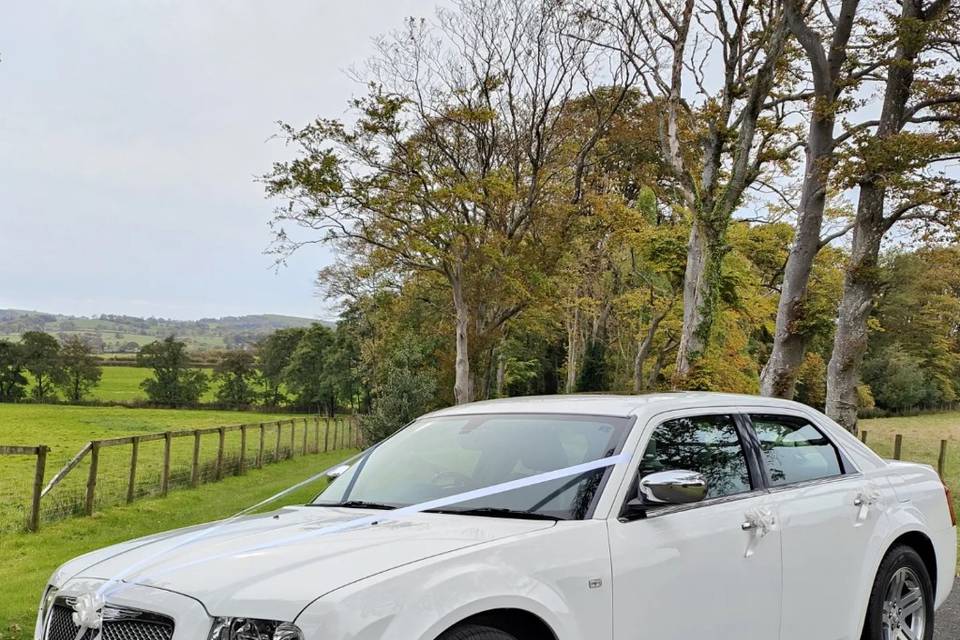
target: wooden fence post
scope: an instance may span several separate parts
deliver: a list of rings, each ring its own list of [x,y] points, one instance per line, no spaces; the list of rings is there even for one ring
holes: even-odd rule
[[[940,443],[940,447],[938,459],[938,473],[941,478],[944,478],[946,460],[947,444],[947,440],[943,439]]]
[[[261,422],[259,425],[259,447],[256,462],[257,468],[262,468],[264,455],[265,437],[265,425]]]
[[[896,434],[895,438],[894,453],[894,460],[901,460],[902,450],[902,444],[903,438],[902,434]]]
[[[195,488],[199,486],[200,482],[200,462],[201,440],[201,433],[199,429],[194,431],[194,443],[191,467],[191,486]]]
[[[319,416],[315,415],[314,418],[314,430],[315,434],[314,441],[314,454],[319,453],[319,445],[320,441],[319,428]]]
[[[40,521],[40,502],[44,479],[47,454],[49,449],[46,445],[41,445],[37,447],[35,474],[30,515],[27,524],[27,530],[35,532],[39,529]]]
[[[139,452],[140,436],[133,436],[131,444],[131,456],[127,495],[126,501],[128,504],[133,502],[136,496],[136,475]]]
[[[161,496],[167,496],[169,489],[170,466],[171,458],[172,433],[168,431],[164,435],[164,452],[162,473],[161,486]]]
[[[329,442],[330,422],[328,417],[324,417],[324,447],[323,451],[326,453],[329,449]]]
[[[100,443],[94,440],[91,444],[90,456],[91,455],[85,502],[85,514],[89,516],[93,514],[99,459]]]
[[[277,431],[276,438],[276,445],[274,457],[274,463],[280,460],[281,439],[282,425],[282,421],[277,421],[276,424]]]
[[[225,429],[221,427],[218,429],[219,437],[217,459],[216,478],[219,482],[223,477],[223,467],[225,443]]]
[[[867,443],[868,435],[868,431],[866,430],[861,430],[860,435],[861,442],[865,444]]]
[[[304,455],[308,454],[308,433],[309,429],[308,424],[308,419],[305,417],[303,420],[304,425],[303,439],[302,454]]]
[[[247,439],[247,425],[243,424],[241,427],[241,450],[238,470],[238,474],[244,474],[246,470],[245,459],[246,459]]]

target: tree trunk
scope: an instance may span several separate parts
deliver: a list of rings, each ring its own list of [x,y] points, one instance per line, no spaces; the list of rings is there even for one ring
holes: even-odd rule
[[[669,309],[654,316],[642,341],[639,343],[634,362],[634,393],[640,393],[644,391],[648,388],[643,376],[643,366],[650,354],[654,338],[660,324],[667,314]]]
[[[855,216],[850,261],[846,272],[832,354],[828,367],[826,413],[853,434],[857,431],[857,387],[864,355],[867,348],[867,321],[879,288],[877,268],[881,243],[884,235],[894,221],[885,219],[885,192],[882,169],[861,178],[857,211]],[[895,55],[888,65],[883,104],[875,135],[879,140],[895,135],[903,128],[906,106],[911,96],[916,58],[924,40],[916,36],[915,29],[904,26],[898,41]],[[920,0],[906,0],[902,2],[901,23],[907,25],[916,20],[931,21],[936,19],[949,3],[941,1],[924,13]],[[898,170],[895,161],[891,171]]]
[[[709,272],[713,261],[718,260],[720,256],[712,256],[713,248],[708,240],[710,233],[699,220],[695,220],[690,232],[683,293],[684,314],[679,347],[677,352],[675,378],[678,382],[688,375],[694,362],[701,356],[706,346],[705,336],[709,334],[712,315],[708,298],[711,291]]]
[[[573,393],[576,389],[576,385],[578,369],[579,332],[580,334],[579,320],[580,316],[579,307],[575,308],[572,322],[568,322],[567,331],[568,335],[567,344],[567,361],[565,391],[567,393]]]
[[[805,172],[798,213],[797,231],[786,265],[777,314],[773,347],[769,358],[761,373],[760,389],[762,395],[792,399],[795,391],[797,373],[803,361],[809,338],[802,330],[810,275],[815,257],[821,248],[820,237],[830,175],[833,165],[836,101],[843,87],[840,81],[859,0],[844,0],[829,44],[829,51],[824,51],[822,36],[810,28],[803,13],[803,2],[785,2],[785,13],[788,25],[806,52],[814,80],[815,97],[807,139]]]
[[[832,109],[814,109],[815,113],[830,113],[812,120],[808,136],[805,174],[800,203],[797,231],[786,264],[777,313],[774,341],[770,356],[761,373],[760,390],[762,395],[791,399],[795,392],[797,373],[803,361],[809,337],[803,333],[801,325],[805,316],[809,279],[815,258],[821,247],[820,237],[827,193],[835,118]]]
[[[503,397],[505,385],[506,364],[507,364],[506,358],[502,352],[498,350],[497,359],[496,380],[495,389],[496,397]]]
[[[469,345],[468,336],[470,320],[470,312],[464,297],[462,275],[458,270],[451,278],[455,316],[455,331],[456,349],[454,394],[456,404],[464,404],[472,401],[472,386],[469,357]]]
[[[860,382],[860,370],[867,347],[868,333],[867,321],[879,288],[877,268],[880,245],[885,230],[883,217],[884,189],[874,184],[863,184],[861,188],[850,259],[845,278],[832,354],[828,367],[826,413],[849,431],[857,433],[857,387]]]

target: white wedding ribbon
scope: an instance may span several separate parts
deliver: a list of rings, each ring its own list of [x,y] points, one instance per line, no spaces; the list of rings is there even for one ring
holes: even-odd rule
[[[388,521],[396,521],[413,515],[569,477],[576,476],[630,461],[630,454],[622,453],[590,462],[527,477],[387,511],[334,524],[315,530],[246,548],[182,563],[148,575],[144,573],[138,581],[143,582],[172,572],[218,559],[233,557],[346,531],[353,530]],[[83,614],[74,617],[80,627],[76,640],[80,640],[87,630],[102,628],[102,611],[107,598],[129,585],[126,579],[155,564],[171,552],[197,542],[219,530],[241,517],[325,476],[324,471],[255,504],[212,526],[203,528],[156,555],[148,557],[125,568],[103,583],[94,594],[88,594],[91,606],[85,607]],[[101,640],[99,632],[93,640]],[[96,607],[96,616],[89,611]],[[366,452],[350,461],[370,453]]]

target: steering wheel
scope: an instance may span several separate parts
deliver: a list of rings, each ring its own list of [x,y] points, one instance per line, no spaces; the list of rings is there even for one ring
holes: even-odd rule
[[[454,471],[442,471],[435,474],[432,480],[432,484],[444,489],[455,489],[466,488],[472,482],[472,478],[462,473]]]

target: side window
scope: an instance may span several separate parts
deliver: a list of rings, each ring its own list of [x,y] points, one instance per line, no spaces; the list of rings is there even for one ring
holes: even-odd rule
[[[843,469],[839,454],[834,445],[814,426],[804,419],[789,416],[767,415],[750,415],[754,429],[759,440],[771,486],[778,486],[842,475]]]
[[[643,457],[640,469],[640,478],[655,472],[669,470],[688,470],[698,472],[705,476],[708,483],[708,498],[721,497],[751,491],[751,485],[747,462],[733,415],[707,415],[681,418],[670,420],[658,426],[652,435]]]

